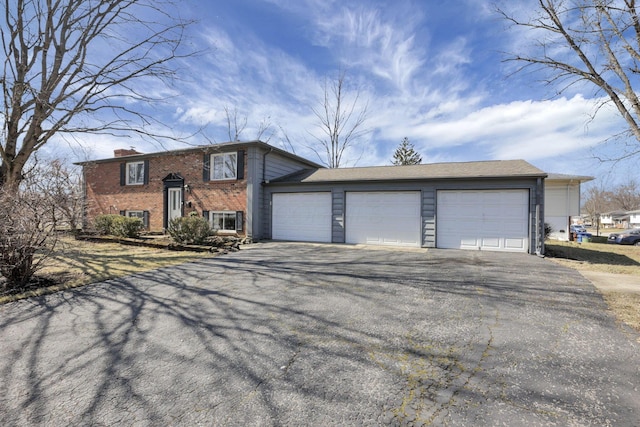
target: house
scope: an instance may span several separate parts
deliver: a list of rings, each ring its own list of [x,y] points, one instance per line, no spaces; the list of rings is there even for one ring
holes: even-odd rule
[[[553,239],[566,241],[570,240],[570,226],[573,222],[571,217],[579,217],[581,204],[580,197],[580,187],[582,183],[595,179],[589,176],[570,175],[554,173],[549,173],[545,181],[545,223],[549,225],[552,231],[549,237]]]
[[[630,218],[627,212],[622,210],[613,211],[600,214],[600,224],[605,228],[627,228]]]
[[[77,163],[83,167],[84,190],[86,205],[85,225],[90,225],[97,215],[110,213],[142,218],[148,231],[162,232],[173,218],[189,215],[192,211],[207,217],[214,229],[221,233],[228,233],[261,238],[265,233],[261,230],[260,212],[267,208],[264,204],[262,183],[304,168],[319,168],[318,164],[261,142],[228,143],[147,154],[143,154],[129,150],[115,150],[113,158]]]
[[[635,210],[626,212],[629,216],[629,226],[634,228],[639,227],[640,227],[640,210]]]
[[[416,165],[326,169],[310,161],[259,141],[244,143],[234,142],[151,154],[125,153],[118,157],[83,163],[88,222],[98,214],[111,213],[143,217],[150,231],[162,231],[172,218],[195,212],[208,218],[215,230],[261,239],[463,249],[541,253],[544,249],[544,180],[547,174],[522,160],[445,163]]]

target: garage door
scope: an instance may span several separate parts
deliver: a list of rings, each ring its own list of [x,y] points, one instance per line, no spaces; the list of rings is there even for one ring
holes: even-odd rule
[[[420,192],[346,192],[346,213],[345,217],[346,243],[361,244],[421,247],[420,204]]]
[[[484,191],[437,191],[437,218],[436,229],[437,247],[442,248],[451,248],[502,251],[526,252],[529,247],[528,219],[529,215],[529,195],[528,190],[488,190]]]
[[[312,193],[273,193],[272,204],[272,238],[278,240],[284,240],[318,242],[331,242],[331,226],[332,222],[331,199],[331,192],[316,192]]]

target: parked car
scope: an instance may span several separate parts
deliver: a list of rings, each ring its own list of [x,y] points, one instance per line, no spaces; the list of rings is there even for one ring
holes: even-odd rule
[[[622,232],[616,233],[611,233],[608,238],[608,243],[622,244],[626,244],[640,246],[640,228],[635,228],[633,229],[629,229]]]
[[[587,231],[585,227],[582,225],[571,225],[570,228],[570,232],[575,233],[583,233]]]

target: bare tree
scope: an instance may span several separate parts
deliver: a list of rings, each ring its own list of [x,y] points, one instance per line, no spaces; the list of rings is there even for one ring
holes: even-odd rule
[[[536,17],[521,21],[506,11],[498,10],[502,15],[517,26],[528,28],[538,34],[532,53],[513,55],[510,59],[524,64],[522,69],[530,67],[547,73],[546,84],[557,86],[559,93],[580,82],[587,82],[605,95],[606,103],[612,103],[626,122],[628,128],[621,134],[631,134],[635,139],[621,156],[615,156],[615,160],[640,155],[640,105],[638,75],[640,71],[640,23],[635,0],[537,0]]]
[[[14,291],[25,286],[36,272],[41,268],[57,246],[60,227],[68,228],[73,231],[77,230],[82,218],[83,200],[79,174],[77,170],[69,169],[60,159],[40,164],[35,157],[18,188],[10,189],[6,186],[0,188],[0,275],[5,278],[4,290]]]
[[[311,108],[318,121],[317,125],[320,130],[321,136],[311,135],[317,143],[309,146],[326,166],[330,168],[338,168],[343,165],[343,157],[347,149],[357,144],[360,138],[369,133],[369,129],[365,128],[365,124],[367,117],[367,103],[360,107],[360,91],[356,90],[353,101],[347,101],[346,74],[343,70],[336,80],[329,82],[325,79],[323,100],[319,108]]]
[[[583,205],[582,207],[590,217],[593,223],[597,223],[599,215],[602,213],[611,211],[615,209],[612,199],[612,193],[604,188],[604,186],[590,186],[585,192],[582,197],[583,199]]]
[[[241,141],[241,136],[246,131],[248,124],[248,116],[244,115],[240,116],[237,107],[231,108],[225,105],[224,109],[227,126],[227,130],[229,141]],[[269,117],[264,117],[260,122],[257,127],[254,140],[259,140],[264,142],[268,142],[276,132],[273,127]]]
[[[79,231],[81,225],[84,205],[81,175],[78,169],[70,168],[59,158],[42,164],[38,164],[25,174],[24,185],[33,191],[46,196],[49,201],[48,216],[59,227],[63,227],[73,232]]]
[[[180,52],[184,29],[190,23],[178,18],[170,0],[4,0],[0,34],[4,56],[1,84],[2,94],[0,161],[0,185],[7,184],[14,189],[23,178],[23,170],[31,157],[57,134],[100,133],[120,136],[134,133],[141,136],[161,140],[163,136],[151,130],[157,122],[137,108],[141,103],[152,103],[161,99],[148,87],[144,90],[141,85],[170,79],[175,73],[170,64],[174,59],[189,56]]]
[[[612,191],[611,198],[617,209],[628,211],[638,209],[640,209],[640,188],[635,180],[631,180],[626,183],[618,186]]]
[[[5,186],[0,188],[0,276],[4,277],[5,281],[0,287],[3,292],[13,292],[26,286],[38,269],[44,266],[44,262],[51,254],[57,244],[56,222],[55,215],[51,215],[56,209],[47,195],[39,192],[35,189],[22,186],[16,191]]]
[[[239,117],[237,107],[231,109],[225,105],[224,109],[226,118],[229,141],[240,141],[240,136],[244,131],[247,125],[247,116]]]

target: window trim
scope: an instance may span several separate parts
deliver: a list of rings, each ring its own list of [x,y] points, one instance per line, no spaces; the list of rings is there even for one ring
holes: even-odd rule
[[[220,211],[206,211],[207,213],[208,221],[210,225],[212,230],[217,233],[235,233],[242,230],[242,228],[238,228],[238,221],[239,217],[238,212],[240,211],[224,211],[218,210]],[[231,218],[233,218],[234,226],[232,229],[226,229],[222,228],[218,229],[215,228],[215,224],[214,222],[216,214],[220,214],[227,215]]]
[[[238,157],[239,157],[237,152],[229,152],[227,153],[214,153],[210,154],[209,165],[209,175],[210,181],[229,181],[238,179]],[[215,166],[215,158],[219,157],[223,159],[223,168],[222,172],[224,176],[225,169],[226,159],[227,158],[235,155],[235,164],[233,170],[233,177],[228,177],[216,178],[214,175],[216,169]]]
[[[145,178],[147,173],[147,163],[143,160],[138,161],[125,162],[125,185],[132,186],[143,185],[147,182]],[[141,182],[130,182],[130,167],[141,164],[142,166]]]

